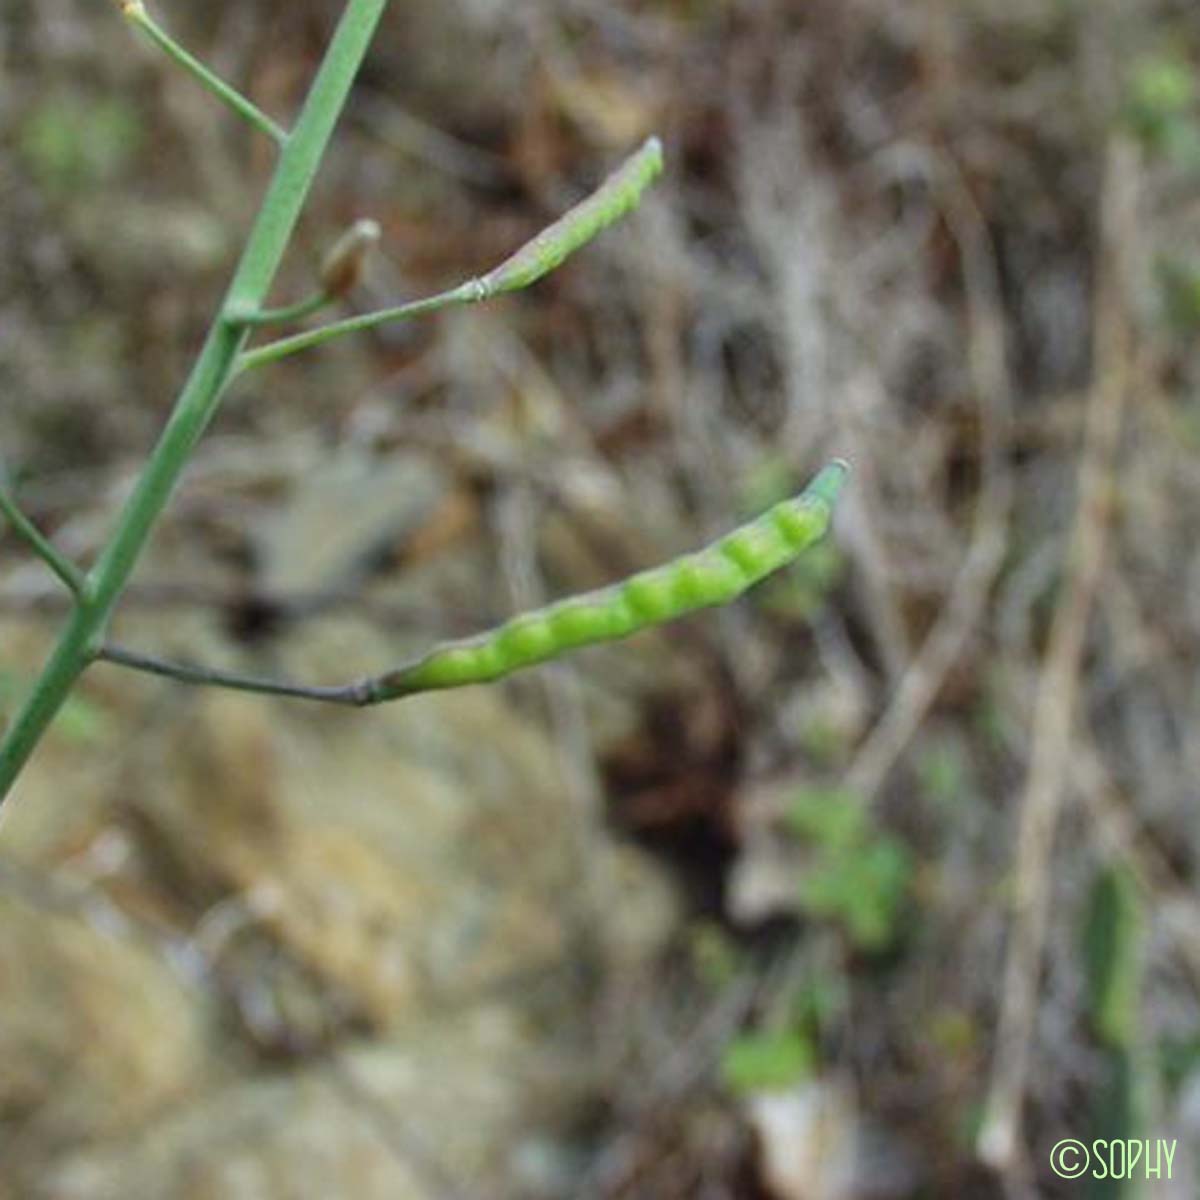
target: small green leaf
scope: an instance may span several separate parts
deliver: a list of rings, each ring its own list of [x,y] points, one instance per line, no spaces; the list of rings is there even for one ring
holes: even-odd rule
[[[1200,131],[1196,109],[1198,96],[1194,69],[1188,60],[1180,54],[1171,51],[1143,57],[1135,62],[1127,84],[1123,110],[1124,123],[1148,149],[1162,153],[1177,164],[1190,169],[1200,168]]]
[[[1192,68],[1186,60],[1172,52],[1142,57],[1133,66],[1128,85],[1127,100],[1131,113],[1147,123],[1155,123],[1183,115],[1196,103],[1197,90]]]
[[[866,816],[861,800],[854,792],[837,788],[809,788],[798,792],[788,809],[785,818],[791,831],[805,841],[820,848],[839,850],[858,845],[867,833],[868,827]]]
[[[726,1047],[722,1062],[722,1076],[728,1088],[740,1094],[784,1090],[811,1076],[816,1068],[816,1056],[811,1041],[796,1030],[742,1034]]]
[[[1083,933],[1083,952],[1088,984],[1089,1005],[1093,1024],[1100,1039],[1111,1047],[1129,1046],[1135,1034],[1141,979],[1141,941],[1144,933],[1141,907],[1135,884],[1127,869],[1112,867],[1102,871],[1094,882],[1089,897]]]
[[[812,916],[834,920],[843,926],[855,946],[866,951],[881,951],[894,941],[897,920],[909,884],[912,868],[909,852],[898,839],[871,831],[860,803],[842,793],[806,793],[789,813],[791,827],[813,847],[813,853],[800,878],[798,888],[800,904]]]

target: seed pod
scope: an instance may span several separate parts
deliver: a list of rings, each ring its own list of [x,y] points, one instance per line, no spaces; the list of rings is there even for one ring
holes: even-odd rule
[[[320,269],[320,278],[323,295],[330,299],[342,298],[360,283],[367,255],[379,240],[381,233],[379,223],[370,219],[359,219],[337,241],[325,256]]]
[[[594,192],[525,244],[506,260],[476,282],[479,298],[524,288],[554,269],[572,253],[637,205],[643,192],[660,173],[663,166],[662,145],[658,138],[652,137],[607,178]]]
[[[374,685],[374,699],[384,700],[419,692],[493,680],[579,647],[616,639],[706,607],[726,603],[792,560],[826,532],[834,503],[849,469],[843,460],[835,460],[825,467],[800,495],[777,504],[755,520],[731,532],[708,547],[605,588],[573,597],[515,617],[497,628],[474,637],[442,643],[415,662],[380,678]]]

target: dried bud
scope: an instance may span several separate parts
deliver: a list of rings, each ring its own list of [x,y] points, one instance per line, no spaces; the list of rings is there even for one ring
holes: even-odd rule
[[[368,252],[379,240],[381,232],[378,222],[368,219],[360,219],[353,224],[338,240],[325,257],[321,267],[320,278],[324,295],[329,298],[340,298],[352,290],[360,281]]]

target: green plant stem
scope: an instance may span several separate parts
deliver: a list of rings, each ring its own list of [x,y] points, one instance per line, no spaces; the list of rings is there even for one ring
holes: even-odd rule
[[[260,347],[244,352],[238,360],[236,369],[239,374],[346,335],[459,305],[468,304],[484,298],[478,280],[472,279],[450,290],[401,305],[348,318],[268,343]]]
[[[86,586],[84,574],[50,542],[25,515],[13,499],[4,489],[0,487],[0,510],[12,526],[14,530],[68,588],[78,598],[85,593]]]
[[[154,525],[171,494],[195,446],[215,412],[249,331],[227,314],[259,309],[271,284],[334,127],[388,0],[349,0],[295,126],[286,142],[223,304],[162,435],[123,510],[113,536],[87,580],[87,590],[67,624],[52,655],[0,744],[0,802],[7,794],[78,677],[98,653],[112,613]]]
[[[370,702],[366,683],[328,686],[314,686],[247,675],[221,669],[168,661],[112,644],[105,644],[96,654],[96,660],[193,685],[222,687],[227,689],[357,706]]]
[[[147,12],[140,2],[122,4],[123,15],[172,59],[186,70],[225,105],[282,147],[287,141],[288,133],[233,87],[221,79],[206,66],[176,42]]]

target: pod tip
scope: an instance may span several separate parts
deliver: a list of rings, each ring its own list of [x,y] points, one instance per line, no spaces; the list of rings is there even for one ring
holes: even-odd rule
[[[815,496],[832,506],[851,469],[849,462],[845,459],[838,457],[828,462],[813,479],[806,490],[808,494]]]

